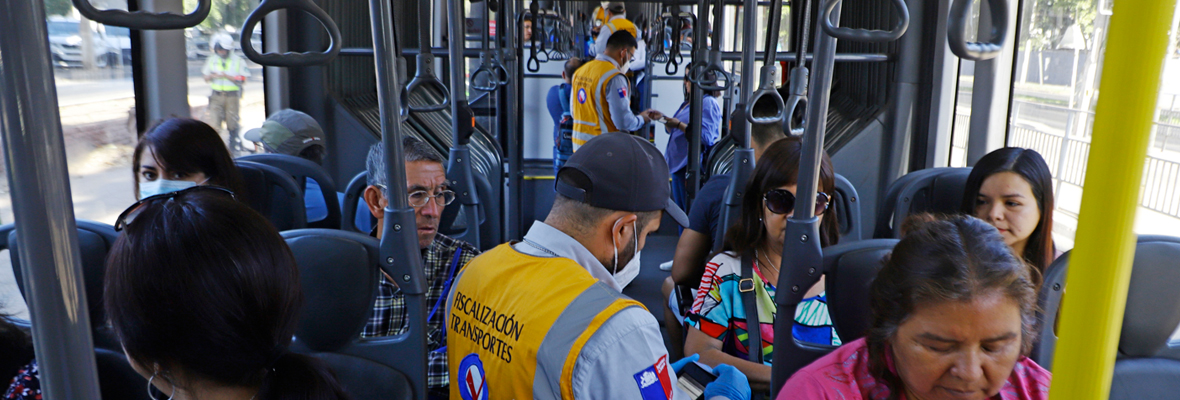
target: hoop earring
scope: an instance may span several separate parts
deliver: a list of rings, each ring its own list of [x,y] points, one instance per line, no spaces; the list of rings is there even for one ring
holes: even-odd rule
[[[158,372],[154,372],[152,376],[149,379],[147,385],[147,392],[150,399],[154,400],[158,400],[152,392],[152,386],[153,388],[152,382],[156,376],[157,376]],[[166,400],[172,400],[175,395],[176,390],[174,387],[172,393]]]

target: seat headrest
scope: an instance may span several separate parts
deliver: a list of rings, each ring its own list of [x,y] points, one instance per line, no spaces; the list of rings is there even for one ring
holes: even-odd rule
[[[1119,346],[1120,355],[1127,357],[1153,357],[1163,348],[1180,323],[1180,292],[1175,289],[1176,282],[1180,282],[1180,266],[1176,262],[1180,257],[1180,238],[1160,236],[1141,236],[1137,244]]]
[[[269,165],[237,159],[235,163],[249,191],[245,197],[250,207],[264,216],[280,231],[305,228],[307,225],[306,212],[301,185],[297,183],[291,175],[278,168]]]
[[[105,264],[107,256],[119,234],[109,225],[90,221],[76,220],[83,280],[85,286],[87,306],[92,327],[100,327],[106,324],[105,311],[103,307]],[[21,250],[17,248],[17,233],[15,229],[8,234],[8,242],[14,275],[21,293],[25,295],[27,291],[24,285],[23,272],[21,268]]]
[[[303,230],[287,231],[282,233],[294,255],[300,270],[300,279],[304,296],[304,303],[295,336],[302,343],[317,352],[330,352],[341,348],[359,339],[362,330],[372,313],[378,283],[378,245],[376,239],[364,235],[336,230],[307,229]]]
[[[830,314],[834,325],[843,342],[847,343],[864,336],[870,324],[869,287],[882,267],[884,257],[890,253],[898,242],[898,239],[871,239],[832,246],[824,249],[824,264],[826,279],[825,284]]]

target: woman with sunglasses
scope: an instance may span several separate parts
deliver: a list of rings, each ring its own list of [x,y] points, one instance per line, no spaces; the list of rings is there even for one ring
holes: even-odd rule
[[[690,327],[685,346],[685,354],[700,354],[700,361],[709,365],[730,364],[741,370],[750,380],[751,387],[760,390],[768,389],[771,375],[775,307],[774,298],[782,257],[782,251],[787,220],[793,213],[802,147],[800,138],[788,137],[775,142],[766,149],[746,189],[747,196],[743,199],[740,219],[728,229],[722,251],[713,257],[707,266],[691,310],[686,320]],[[823,279],[810,288],[795,317],[794,337],[800,340],[825,345],[841,345],[827,311]],[[839,237],[838,222],[834,214],[826,214],[835,185],[835,172],[830,159],[825,153],[822,157],[815,213],[820,217],[820,238],[822,247],[837,244]],[[758,321],[748,321],[745,309],[742,282],[742,256],[753,259],[753,282],[744,291],[753,291],[759,312]],[[760,328],[762,343],[753,345],[756,351],[761,351],[763,363],[759,365],[748,360],[750,346],[746,332],[753,323]]]
[[[201,121],[185,118],[169,118],[155,125],[141,138],[133,153],[133,168],[137,198],[142,199],[153,195],[171,192],[199,185],[213,185],[227,188],[240,195],[245,193],[245,184],[226,146],[215,129]]]
[[[314,358],[289,352],[302,300],[297,262],[281,236],[265,218],[239,201],[226,189],[213,186],[200,186],[144,198],[120,215],[115,228],[122,231],[107,260],[104,300],[107,315],[133,368],[148,380],[148,393],[152,398],[217,400],[344,399],[348,398],[327,367]]]

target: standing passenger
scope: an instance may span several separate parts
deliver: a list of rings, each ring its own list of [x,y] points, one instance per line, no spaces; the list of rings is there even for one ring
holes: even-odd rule
[[[1038,272],[1032,276],[1035,284],[1039,285],[1045,270],[1059,254],[1052,239],[1054,200],[1051,172],[1041,155],[1034,150],[1010,147],[996,150],[982,157],[973,168],[967,180],[961,211],[984,220],[998,229],[1004,241]]]
[[[334,400],[348,398],[332,373],[320,360],[288,350],[298,321],[302,298],[297,264],[285,241],[265,218],[234,198],[225,188],[203,186],[142,199],[120,215],[115,227],[123,232],[114,244],[107,260],[104,295],[106,313],[134,370],[147,379],[149,396],[153,387],[171,399],[250,399],[261,400],[312,399]]]
[[[251,75],[244,60],[233,52],[233,42],[231,36],[222,34],[211,39],[214,51],[207,59],[202,71],[205,81],[209,83],[212,90],[206,111],[206,121],[216,129],[221,129],[223,121],[227,132],[229,147],[235,152],[242,152],[241,141],[238,135],[240,102],[242,95],[242,89],[247,78]]]
[[[672,190],[673,198],[679,207],[687,208],[686,175],[689,162],[688,157],[690,153],[688,131],[700,135],[702,147],[701,156],[702,161],[712,147],[720,138],[722,110],[716,98],[720,95],[720,91],[705,91],[703,96],[702,117],[702,125],[698,127],[689,127],[692,84],[686,74],[683,83],[684,100],[673,116],[666,119],[666,129],[670,136],[665,153],[665,157],[672,175]],[[699,174],[702,171],[693,171]]]
[[[425,297],[428,309],[427,328],[427,344],[428,356],[427,383],[431,399],[446,399],[448,395],[447,355],[443,349],[447,343],[443,305],[452,277],[480,252],[474,245],[437,233],[443,209],[455,199],[455,193],[450,190],[441,156],[425,142],[406,136],[403,141],[408,203],[415,211],[418,243],[423,259],[425,281],[428,285]],[[383,273],[379,278],[379,291],[372,316],[362,332],[362,337],[373,337],[399,335],[408,329],[404,296],[392,278]],[[381,239],[385,209],[388,205],[385,156],[383,143],[379,142],[371,146],[367,159],[368,185],[363,195],[371,213],[378,221],[372,232],[373,236]]]
[[[172,118],[162,121],[153,127],[141,138],[134,151],[132,164],[136,190],[139,199],[201,185],[211,185],[225,187],[237,194],[239,199],[244,200],[245,186],[243,179],[227,149],[215,130],[203,122],[185,118]]]
[[[578,69],[583,63],[579,57],[571,57],[564,65],[562,76],[563,82],[550,88],[547,94],[547,107],[554,124],[554,147],[553,151],[554,157],[554,171],[555,175],[561,167],[573,153],[572,135],[573,125],[571,110],[571,80]]]
[[[654,110],[648,110],[634,115],[630,107],[631,85],[623,74],[627,71],[626,65],[636,51],[637,42],[633,34],[626,30],[619,30],[609,37],[604,51],[578,69],[573,78],[571,103],[574,126],[572,143],[575,152],[589,140],[598,135],[610,132],[637,132],[652,120],[661,118],[661,114]]]
[[[503,244],[475,259],[460,273],[447,300],[450,372],[453,381],[450,398],[472,398],[486,392],[491,399],[563,398],[568,399],[687,399],[679,388],[655,318],[638,302],[622,295],[615,277],[643,246],[647,235],[658,228],[662,212],[666,210],[682,225],[686,218],[669,198],[667,167],[655,146],[638,137],[610,132],[588,142],[583,151],[575,153],[557,175],[557,198],[545,222],[536,221],[521,242]],[[705,398],[748,399],[749,388],[740,372],[729,366],[718,366],[719,378],[705,389]]]
[[[865,338],[848,343],[795,373],[779,392],[778,400],[805,399],[890,400],[904,399],[1047,400],[1051,374],[1025,356],[1034,344],[1037,300],[1031,271],[1011,251],[995,228],[977,219],[959,216],[943,221],[928,222],[907,233],[897,245],[869,289],[871,324]]]

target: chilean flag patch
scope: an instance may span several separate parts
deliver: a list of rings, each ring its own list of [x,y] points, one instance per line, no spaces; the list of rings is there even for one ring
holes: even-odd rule
[[[655,364],[633,375],[636,382],[641,393],[643,400],[667,400],[672,398],[672,387],[670,375],[668,371],[669,367],[666,354],[658,359]]]
[[[620,98],[627,98],[628,94],[626,87],[622,87],[618,89],[618,94]]]

